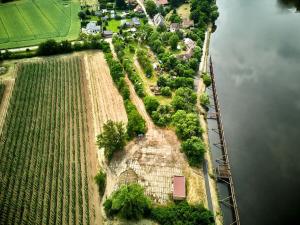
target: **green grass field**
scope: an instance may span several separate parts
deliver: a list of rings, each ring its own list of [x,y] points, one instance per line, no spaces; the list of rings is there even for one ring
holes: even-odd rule
[[[7,48],[12,48],[35,45],[50,38],[56,39],[58,41],[67,39],[72,41],[78,37],[80,29],[80,22],[77,14],[79,10],[80,6],[79,2],[76,0],[71,1],[55,0],[20,0],[18,1],[2,4],[0,2],[0,49]]]

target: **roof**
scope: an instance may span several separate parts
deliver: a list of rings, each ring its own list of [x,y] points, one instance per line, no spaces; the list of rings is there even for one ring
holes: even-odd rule
[[[171,23],[170,28],[171,29],[179,30],[178,29],[180,28],[180,24],[178,23]]]
[[[164,17],[160,14],[159,13],[155,15],[153,19],[154,23],[156,26],[161,25],[165,24],[164,23]]]
[[[189,38],[184,38],[184,42],[187,47],[187,48],[192,49],[194,49],[196,46],[195,42],[191,39]]]
[[[168,0],[156,0],[156,4],[159,5],[167,5],[168,4]]]
[[[97,22],[95,21],[91,21],[86,25],[86,29],[89,31],[100,31],[101,27],[99,26],[97,26]]]
[[[185,178],[184,176],[183,176],[174,176],[173,179],[173,198],[185,198],[186,196]]]
[[[103,30],[103,35],[112,35],[114,33],[112,31],[106,30],[104,32]]]
[[[182,26],[186,28],[193,26],[194,24],[193,20],[192,20],[185,18],[184,18],[182,22]]]

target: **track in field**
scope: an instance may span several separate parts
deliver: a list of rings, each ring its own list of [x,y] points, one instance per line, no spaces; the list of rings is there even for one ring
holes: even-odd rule
[[[91,217],[92,206],[90,195],[88,161],[88,123],[86,103],[86,96],[83,89],[83,65],[80,57],[44,59],[38,62],[22,64],[19,69],[1,136],[0,151],[0,224],[44,224],[93,224]]]

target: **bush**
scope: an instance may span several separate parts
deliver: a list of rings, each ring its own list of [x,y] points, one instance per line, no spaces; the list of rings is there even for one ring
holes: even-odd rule
[[[5,89],[5,85],[2,83],[0,83],[0,104],[1,104]]]
[[[211,77],[208,73],[203,73],[202,76],[203,81],[206,87],[209,87],[210,86],[212,82]]]
[[[214,225],[214,218],[212,213],[206,209],[201,205],[190,205],[185,201],[184,201],[177,204],[173,204],[166,206],[159,206],[152,209],[151,214],[151,218],[156,221],[160,224],[167,225],[203,225]]]
[[[164,127],[168,125],[172,120],[172,115],[173,111],[171,106],[169,105],[160,105],[157,109],[157,110],[152,112],[151,116],[154,123],[159,126]]]
[[[198,116],[196,113],[188,113],[183,110],[178,110],[172,117],[172,122],[175,127],[175,130],[178,137],[183,140],[186,140],[192,137],[193,136],[200,136],[202,132],[201,128],[200,127]]]
[[[138,50],[137,53],[137,58],[145,73],[147,77],[151,77],[153,74],[153,67],[151,61],[150,62],[149,57],[146,51],[144,50]]]
[[[136,220],[149,215],[151,208],[151,200],[144,195],[144,189],[138,184],[130,184],[121,186],[119,190],[115,191],[110,198],[107,199],[104,203],[104,208],[107,216],[112,217],[116,215],[124,219],[132,220]]]
[[[194,136],[189,139],[185,140],[187,141],[182,142],[181,147],[182,151],[184,152],[188,159],[188,161],[191,166],[195,166],[200,167],[202,164],[204,156],[205,150],[205,146],[201,139],[197,137]]]
[[[100,170],[94,178],[94,179],[98,186],[100,195],[103,196],[104,192],[105,192],[106,180],[106,173],[101,170]]]
[[[169,87],[163,87],[159,90],[161,91],[161,95],[168,97],[172,96],[171,88]]]
[[[147,96],[142,100],[144,100],[144,104],[147,111],[151,116],[152,111],[158,110],[156,109],[158,108],[160,104],[158,100],[155,97],[151,96]]]
[[[97,143],[99,147],[100,148],[104,148],[104,152],[106,159],[110,161],[114,153],[117,151],[123,150],[126,143],[126,131],[122,122],[114,122],[110,120],[108,120],[108,122],[103,125],[103,132],[99,135],[97,137]]]
[[[208,94],[206,93],[202,93],[204,94],[201,94],[199,98],[200,100],[200,104],[207,110],[210,104],[210,100]]]

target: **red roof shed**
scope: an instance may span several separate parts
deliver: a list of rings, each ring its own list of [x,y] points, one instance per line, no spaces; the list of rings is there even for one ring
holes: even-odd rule
[[[186,198],[186,194],[185,177],[183,176],[174,176],[173,179],[173,199],[176,200],[182,200]]]

